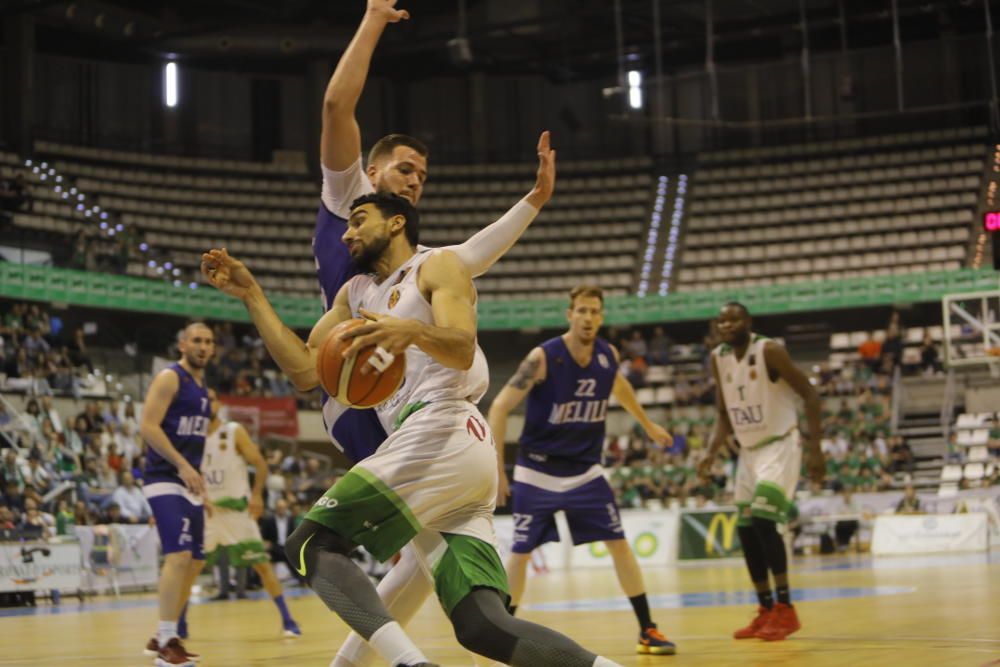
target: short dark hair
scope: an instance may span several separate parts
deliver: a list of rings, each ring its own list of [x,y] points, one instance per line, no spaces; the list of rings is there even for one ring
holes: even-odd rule
[[[741,303],[737,301],[729,301],[724,304],[722,308],[724,309],[730,307],[738,309],[742,311],[743,315],[749,318],[751,316],[746,306]]]
[[[569,307],[572,308],[575,303],[575,300],[580,297],[594,297],[599,299],[603,309],[603,290],[599,287],[595,285],[582,284],[575,287],[570,291],[570,302]]]
[[[400,134],[389,134],[376,142],[370,150],[368,157],[368,164],[370,165],[383,158],[391,154],[396,147],[401,146],[405,146],[411,148],[426,159],[429,153],[427,146],[419,140],[408,135]]]
[[[403,216],[405,220],[404,233],[411,246],[416,247],[419,241],[419,214],[415,207],[406,199],[395,194],[384,192],[378,192],[361,196],[353,201],[350,208],[352,212],[359,207],[368,204],[373,204],[383,216],[388,217],[399,215]]]

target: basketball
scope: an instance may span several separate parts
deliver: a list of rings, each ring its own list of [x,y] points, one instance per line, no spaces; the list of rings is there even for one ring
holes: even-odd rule
[[[317,373],[323,389],[333,398],[345,406],[357,408],[369,408],[377,406],[390,398],[401,385],[405,372],[405,354],[397,355],[388,368],[380,373],[373,371],[362,375],[361,371],[376,348],[370,345],[351,358],[344,358],[343,353],[351,344],[351,340],[340,340],[339,336],[345,331],[366,323],[361,319],[351,319],[338,324],[329,334],[321,346],[317,361]]]

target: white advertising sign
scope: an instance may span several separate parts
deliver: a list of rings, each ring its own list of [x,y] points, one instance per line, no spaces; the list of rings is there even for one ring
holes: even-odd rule
[[[60,543],[49,543],[41,541],[0,543],[0,591],[20,591],[77,590],[81,588],[80,545],[76,542]]]
[[[875,518],[871,551],[877,555],[890,555],[945,552],[985,551],[988,546],[987,514],[983,513],[942,515],[882,515]]]

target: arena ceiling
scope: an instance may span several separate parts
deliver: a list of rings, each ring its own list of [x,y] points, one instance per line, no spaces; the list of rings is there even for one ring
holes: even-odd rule
[[[625,58],[651,70],[655,64],[654,6],[658,8],[663,64],[667,70],[706,61],[706,26],[711,16],[717,62],[779,59],[802,49],[801,8],[805,7],[810,48],[817,52],[892,43],[891,0],[401,0],[399,5],[410,10],[414,20],[391,29],[383,40],[374,66],[377,73],[410,77],[433,76],[465,69],[493,73],[541,73],[558,82],[614,74],[619,64],[615,6],[619,5]],[[207,66],[230,67],[239,62],[261,70],[298,70],[306,59],[335,58],[348,42],[365,6],[364,0],[78,0],[74,2],[46,0],[10,0],[0,3],[0,17],[31,14],[39,25],[38,50],[123,59],[177,57]],[[984,32],[983,0],[897,0],[903,40],[929,39],[948,33]],[[462,62],[447,43],[463,33],[468,40],[471,62]],[[1000,0],[990,0],[994,14],[1000,9]],[[464,29],[459,18],[462,6],[466,17]]]

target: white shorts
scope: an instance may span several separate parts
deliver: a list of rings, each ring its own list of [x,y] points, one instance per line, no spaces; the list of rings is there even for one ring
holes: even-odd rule
[[[270,559],[264,547],[258,524],[244,511],[237,511],[213,506],[211,516],[206,513],[205,526],[205,552],[209,560],[214,562],[219,556],[221,548],[225,548],[229,557],[230,564],[234,566],[243,566],[266,562]]]
[[[800,474],[802,455],[799,431],[794,428],[785,438],[756,449],[741,448],[736,474],[734,499],[744,517],[748,508],[751,515],[773,520],[782,523],[787,522],[787,513],[793,499]]]

